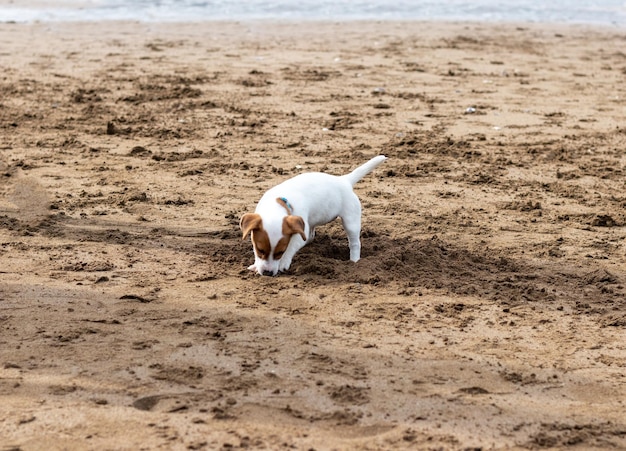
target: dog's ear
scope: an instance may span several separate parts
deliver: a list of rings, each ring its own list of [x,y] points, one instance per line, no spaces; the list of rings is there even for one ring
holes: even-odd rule
[[[296,233],[300,234],[300,235],[305,242],[307,239],[304,229],[304,222],[303,218],[299,216],[290,215],[283,218],[283,235],[292,235]]]
[[[255,213],[248,213],[243,215],[240,221],[240,227],[243,232],[242,239],[245,239],[250,232],[254,230],[260,229],[262,224],[262,219],[260,215]]]

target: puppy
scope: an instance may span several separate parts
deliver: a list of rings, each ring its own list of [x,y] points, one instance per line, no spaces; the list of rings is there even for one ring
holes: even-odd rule
[[[336,176],[317,172],[300,174],[268,190],[258,202],[255,212],[242,215],[240,223],[244,240],[250,233],[255,255],[255,263],[248,268],[262,275],[274,276],[279,272],[288,270],[297,251],[313,240],[316,227],[340,217],[348,238],[351,261],[357,262],[360,258],[361,203],[352,188],[356,183],[387,159],[381,155],[370,160],[350,173],[342,176]]]

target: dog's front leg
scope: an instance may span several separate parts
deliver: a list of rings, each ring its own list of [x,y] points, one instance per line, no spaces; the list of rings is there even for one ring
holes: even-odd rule
[[[294,234],[291,239],[290,243],[288,247],[282,256],[280,260],[279,267],[279,271],[282,272],[287,271],[290,267],[292,260],[295,255],[306,243],[299,235]]]

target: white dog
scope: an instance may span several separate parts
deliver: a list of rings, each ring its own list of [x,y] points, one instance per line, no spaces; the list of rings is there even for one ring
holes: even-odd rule
[[[348,174],[341,176],[335,176],[323,173],[305,173],[289,179],[267,191],[258,202],[255,212],[244,214],[241,219],[240,226],[243,232],[243,240],[250,233],[255,255],[255,263],[248,268],[262,275],[274,276],[280,271],[288,270],[297,251],[313,240],[316,227],[340,217],[348,237],[351,261],[357,262],[360,258],[361,203],[352,188],[356,183],[387,159],[381,155],[372,159]]]

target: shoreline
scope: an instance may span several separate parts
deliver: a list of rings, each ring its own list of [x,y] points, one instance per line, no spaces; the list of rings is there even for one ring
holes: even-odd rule
[[[532,38],[543,39],[558,37],[559,32],[570,31],[574,33],[589,32],[605,35],[617,40],[626,40],[626,29],[603,25],[564,23],[508,22],[412,20],[350,20],[346,21],[328,20],[295,20],[255,19],[253,20],[214,20],[192,21],[145,21],[125,20],[71,21],[0,22],[0,26],[7,28],[15,26],[45,29],[57,29],[65,26],[72,30],[83,30],[97,23],[98,27],[92,31],[96,33],[103,29],[112,30],[123,28],[126,34],[129,26],[140,26],[144,29],[158,29],[173,31],[180,28],[190,28],[195,33],[209,31],[206,27],[213,27],[217,30],[224,28],[229,32],[247,27],[258,31],[277,32],[303,32],[322,35],[328,31],[341,32],[342,27],[352,34],[362,26],[378,30],[383,36],[385,32],[399,33],[403,35],[419,35],[423,33],[425,38],[444,34],[453,29],[465,30],[472,29],[482,34],[491,30],[505,36],[509,33],[528,31],[539,33]],[[424,29],[404,28],[408,25],[420,26]],[[555,36],[548,35],[553,32],[558,32]]]
[[[260,23],[278,25],[301,24],[357,24],[361,23],[370,24],[401,24],[412,23],[458,25],[478,25],[499,27],[516,26],[545,27],[585,27],[601,29],[612,29],[626,33],[625,25],[613,23],[552,21],[497,20],[487,20],[435,19],[420,19],[416,18],[396,19],[349,18],[345,19],[317,18],[281,18],[270,17],[266,18],[248,18],[232,19],[232,18],[164,20],[160,19],[150,20],[128,19],[93,19],[67,20],[59,19],[43,20],[39,19],[22,21],[14,20],[0,21],[0,25],[30,25],[61,24],[75,25],[99,23],[108,23],[113,24],[120,23],[133,23],[149,25],[153,24],[162,25],[177,25],[192,24],[196,25],[207,24],[233,24],[237,23],[246,24],[253,24]]]
[[[30,11],[29,19],[37,19],[37,14],[49,14],[42,20],[62,21],[66,19],[95,21],[106,20],[134,20],[152,22],[183,22],[195,21],[200,18],[204,21],[216,21],[284,20],[301,22],[310,20],[317,21],[396,21],[409,20],[447,22],[530,23],[561,24],[588,24],[594,26],[626,26],[626,10],[620,0],[612,0],[601,5],[589,5],[584,2],[574,3],[561,8],[528,0],[519,2],[512,6],[505,2],[494,1],[441,3],[413,4],[406,2],[391,4],[379,0],[364,4],[350,5],[324,2],[259,2],[202,3],[180,0],[175,4],[167,3],[133,2],[132,6],[108,0],[97,2],[74,2],[59,0],[53,3],[34,0],[19,3],[19,8],[14,0],[1,0],[0,5],[0,17],[13,11],[14,19],[20,10],[25,18]]]

